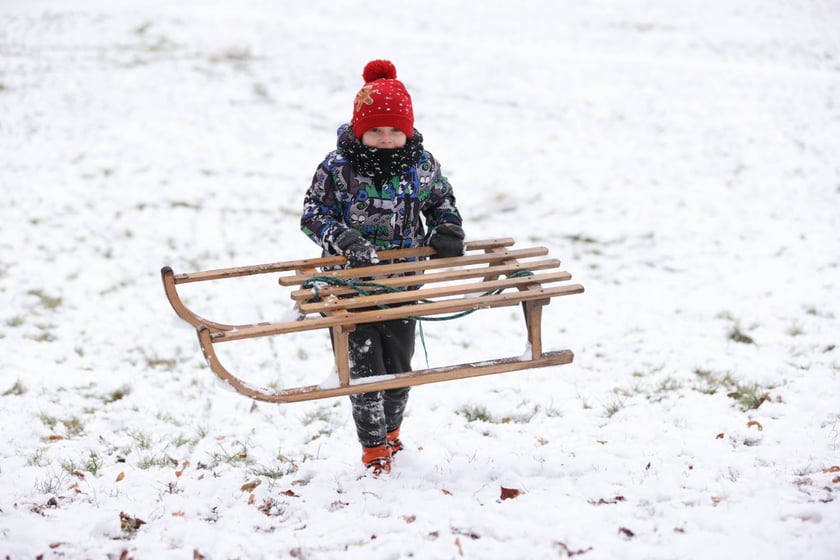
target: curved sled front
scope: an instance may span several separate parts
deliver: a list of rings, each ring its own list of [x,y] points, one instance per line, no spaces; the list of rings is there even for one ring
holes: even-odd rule
[[[171,267],[166,266],[161,269],[162,280],[165,292],[168,300],[178,316],[191,325],[196,328],[204,326],[215,331],[229,331],[248,325],[234,325],[219,323],[202,317],[191,310],[184,304],[179,295],[176,288],[176,284],[175,275]]]

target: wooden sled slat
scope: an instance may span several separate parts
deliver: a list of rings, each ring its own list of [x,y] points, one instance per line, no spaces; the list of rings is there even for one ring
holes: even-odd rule
[[[480,294],[491,291],[514,288],[520,289],[529,285],[544,286],[553,282],[569,280],[571,276],[568,272],[559,271],[545,274],[508,278],[499,280],[462,283],[457,285],[387,293],[381,293],[374,295],[345,298],[329,297],[317,302],[302,302],[298,304],[298,308],[303,314],[328,313],[337,309],[357,309],[374,306],[387,306],[407,303],[411,303],[434,298]]]
[[[307,318],[296,321],[277,323],[269,323],[220,332],[211,334],[213,342],[225,342],[333,327],[363,324],[392,320],[408,317],[422,317],[461,312],[485,308],[511,306],[534,300],[548,301],[551,297],[581,293],[585,290],[578,284],[511,293],[505,293],[478,298],[463,298],[423,304],[409,305],[393,308],[368,310],[355,313],[324,317]]]
[[[487,276],[488,272],[484,267],[477,268],[448,270],[437,272],[425,273],[421,276],[399,276],[380,279],[376,280],[377,283],[390,288],[402,288],[416,285],[420,282],[424,285],[435,283],[450,282]],[[527,270],[532,272],[559,267],[560,261],[556,259],[542,259],[523,263],[517,262],[510,264],[498,264],[493,269],[494,275],[509,275]],[[322,286],[319,292],[321,297],[338,296],[357,293],[353,288],[338,286]],[[312,288],[306,288],[293,291],[290,296],[295,301],[306,301],[312,299],[314,294]]]
[[[572,362],[574,355],[570,350],[544,353],[539,359],[525,359],[514,357],[418,370],[414,371],[354,380],[344,386],[334,386],[314,385],[277,390],[254,386],[243,381],[234,375],[221,364],[210,340],[211,332],[207,328],[198,330],[199,339],[207,362],[210,367],[222,380],[239,393],[256,400],[274,403],[289,403],[336,397],[365,392],[377,391],[495,374],[537,368],[568,364]]]
[[[344,278],[382,277],[388,274],[396,274],[415,273],[427,270],[469,265],[501,263],[507,261],[524,258],[543,256],[549,252],[544,246],[525,249],[515,250],[506,250],[455,257],[416,261],[401,262],[385,265],[377,265],[324,272],[324,274]],[[310,278],[311,274],[301,273],[280,277],[279,284],[286,286],[299,285]],[[379,260],[384,260],[381,256]]]

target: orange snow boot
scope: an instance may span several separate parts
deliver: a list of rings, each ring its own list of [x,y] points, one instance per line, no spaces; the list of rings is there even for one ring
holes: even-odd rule
[[[387,433],[387,445],[389,448],[392,456],[405,448],[399,438],[400,431],[399,427],[394,430]]]
[[[362,461],[367,469],[370,469],[373,475],[378,477],[382,474],[389,474],[391,470],[391,448],[386,444],[373,447],[363,447]]]

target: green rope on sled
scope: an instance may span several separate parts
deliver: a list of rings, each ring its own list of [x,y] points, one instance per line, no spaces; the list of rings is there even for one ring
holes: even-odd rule
[[[390,293],[406,291],[406,289],[394,287],[371,281],[344,279],[329,275],[316,275],[301,283],[302,288],[312,290],[314,295],[307,302],[318,302],[322,300],[320,293],[322,285],[344,287],[352,289],[361,295],[374,295],[379,291]],[[465,317],[478,309],[471,309],[441,317],[427,317],[407,316],[406,318],[418,321],[422,346],[423,346],[427,367],[429,367],[428,353],[422,323],[426,321],[445,321]],[[532,276],[533,272],[523,269],[507,276],[511,278]],[[504,288],[486,291],[482,296],[491,295],[497,295],[503,292]],[[389,305],[376,305],[382,309],[389,309]],[[431,300],[421,299],[419,301],[431,304]]]

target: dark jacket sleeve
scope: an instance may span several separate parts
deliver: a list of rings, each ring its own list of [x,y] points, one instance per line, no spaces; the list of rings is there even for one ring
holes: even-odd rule
[[[334,244],[336,239],[349,228],[344,221],[341,201],[333,176],[330,156],[318,166],[311,184],[305,194],[301,221],[301,229],[308,237],[322,248],[325,254],[340,254]]]
[[[447,178],[442,175],[440,165],[431,154],[427,154],[431,165],[430,192],[422,209],[429,232],[439,225],[446,223],[462,226],[462,219],[456,204],[456,199],[452,188]]]

